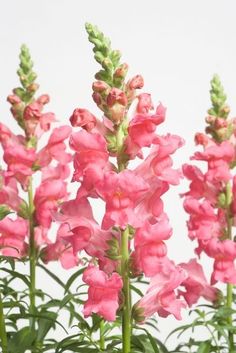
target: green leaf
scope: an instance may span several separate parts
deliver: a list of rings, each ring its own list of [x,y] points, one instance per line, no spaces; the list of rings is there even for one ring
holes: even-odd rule
[[[201,343],[197,351],[197,353],[207,353],[211,352],[211,345],[210,341],[205,341],[207,342],[201,342]]]
[[[65,286],[65,293],[67,293],[69,289],[75,280],[84,272],[85,268],[83,268],[79,270],[72,274],[70,278],[68,280]]]
[[[28,287],[30,287],[30,282],[28,278],[29,278],[29,276],[21,274],[21,273],[8,269],[4,268],[1,268],[0,270],[8,273],[14,278],[17,278],[22,280],[27,286]]]
[[[25,327],[13,334],[11,339],[9,340],[8,345],[9,353],[23,353],[26,351],[24,350],[30,349],[33,343],[36,338],[36,332],[32,330],[32,329],[28,327]]]
[[[57,317],[57,313],[48,311],[43,313],[47,318],[40,318],[38,321],[38,326],[37,339],[38,341],[42,341],[45,337],[50,329],[53,327],[55,327],[55,322]]]

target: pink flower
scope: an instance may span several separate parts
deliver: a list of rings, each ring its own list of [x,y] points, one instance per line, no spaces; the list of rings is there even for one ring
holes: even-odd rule
[[[91,257],[96,257],[99,261],[100,268],[106,268],[108,272],[115,269],[116,265],[115,261],[108,261],[106,252],[109,247],[108,242],[112,237],[111,231],[105,231],[101,229],[97,222],[93,219],[92,209],[89,202],[86,198],[78,198],[80,199],[71,200],[63,203],[59,214],[55,218],[65,225],[63,237],[64,241],[72,247],[74,255],[83,250]]]
[[[29,177],[34,173],[32,169],[36,160],[36,154],[35,149],[31,148],[28,149],[22,145],[18,145],[10,146],[6,147],[4,153],[3,158],[7,165],[7,171],[6,176],[15,177],[21,184],[24,189],[27,188],[28,181]]]
[[[214,180],[211,182],[207,180],[205,176],[198,167],[190,165],[184,164],[183,167],[183,173],[186,178],[191,181],[190,186],[189,185],[190,190],[187,192],[183,194],[180,195],[183,196],[191,196],[196,199],[200,199],[204,197],[211,202],[211,204],[215,205],[216,204],[218,200],[217,200],[219,192],[222,189],[223,192],[223,186],[221,182],[220,181],[218,182]]]
[[[137,113],[144,114],[149,113],[149,109],[150,110],[154,109],[153,104],[151,99],[151,95],[147,93],[143,93],[139,95],[138,94],[138,98]]]
[[[0,245],[1,251],[3,255],[8,256],[21,257],[26,255],[27,245],[25,241],[28,234],[28,222],[25,220],[19,217],[15,220],[6,217],[0,221]]]
[[[144,81],[142,76],[141,75],[137,75],[135,76],[127,83],[128,87],[132,90],[136,89],[140,89],[143,88],[144,84]]]
[[[84,306],[84,316],[87,317],[94,313],[98,314],[108,321],[114,321],[116,318],[116,312],[119,306],[118,300],[119,298],[119,293],[123,285],[121,277],[117,273],[113,273],[110,277],[104,272],[98,269],[97,267],[91,265],[84,271],[83,278],[84,282],[89,285],[88,294],[88,299]]]
[[[47,95],[43,95],[36,100],[25,107],[23,116],[24,118],[26,133],[30,136],[34,136],[41,137],[41,136],[44,131],[48,131],[50,129],[51,123],[55,121],[55,115],[52,113],[42,113],[43,108],[44,104],[48,103],[49,101],[49,96]]]
[[[56,179],[52,181],[50,180],[43,181],[40,185],[36,190],[34,201],[36,210],[36,218],[39,224],[46,228],[50,227],[52,220],[52,212],[55,212],[57,210],[59,202],[66,198],[67,194],[66,183],[62,180]]]
[[[184,202],[184,208],[186,212],[190,214],[190,219],[187,224],[189,231],[189,237],[192,239],[196,238],[199,240],[205,241],[205,245],[211,238],[219,238],[222,234],[224,228],[224,224],[226,224],[225,218],[221,211],[215,212],[215,210],[212,206],[209,201],[205,200],[201,201],[201,202],[191,197],[187,197]]]
[[[109,155],[107,150],[107,146],[106,141],[104,137],[97,133],[89,133],[83,130],[72,134],[70,141],[70,146],[76,153],[74,157],[74,169],[75,169],[72,181],[81,181],[81,186],[78,195],[80,197],[89,195],[97,198],[97,194],[95,189],[95,185],[103,178],[104,170],[108,170],[111,169],[108,161]]]
[[[170,155],[183,145],[183,141],[180,137],[176,135],[171,135],[169,134],[165,136],[156,136],[154,142],[153,140],[154,145],[152,148],[150,153],[144,161],[135,170],[136,174],[142,176],[146,181],[150,180],[156,180],[152,176],[158,177],[158,179],[174,185],[178,185],[181,174],[179,170],[174,170],[172,167],[173,163]]]
[[[109,172],[105,173],[103,180],[95,187],[100,197],[103,198],[106,203],[106,212],[102,222],[102,229],[108,229],[115,225],[124,228],[129,224],[135,227],[139,224],[141,220],[136,217],[135,212],[135,208],[141,200],[148,188],[148,186],[141,177],[135,175],[132,171],[124,170],[118,174],[114,172]]]
[[[151,279],[150,285],[146,293],[142,299],[136,304],[136,309],[141,310],[141,314],[145,319],[150,317],[156,312],[162,317],[166,317],[170,314],[174,315],[176,319],[181,319],[181,309],[185,307],[185,303],[181,300],[177,298],[175,291],[182,282],[186,279],[187,275],[185,271],[181,267],[175,266],[169,261],[169,266],[163,266],[163,271],[157,274],[153,277]]]
[[[6,176],[7,173],[2,171],[2,173],[0,170],[0,204],[9,206],[12,210],[19,211],[20,205],[23,204],[23,200],[20,197],[18,193],[17,182],[15,178],[10,178]]]
[[[214,302],[217,298],[218,290],[215,288],[209,285],[207,281],[202,268],[200,264],[197,263],[196,259],[192,259],[187,263],[182,263],[178,265],[186,271],[187,271],[188,277],[183,281],[181,285],[185,287],[186,291],[178,291],[184,298],[189,306],[197,302],[200,296],[204,297],[207,300]]]
[[[71,125],[75,127],[79,126],[89,132],[96,126],[96,117],[86,109],[82,109],[76,108],[78,109],[75,109],[71,117],[70,118]]]
[[[172,234],[172,230],[169,224],[169,220],[165,214],[161,214],[163,216],[156,220],[156,223],[152,224],[148,221],[145,222],[143,226],[137,229],[134,238],[134,242],[135,250],[133,254],[134,259],[137,271],[141,273],[142,271],[147,277],[151,277],[157,274],[161,264],[166,261],[167,248],[163,240],[169,239]]]
[[[38,160],[37,162],[41,168],[42,167],[48,166],[49,163],[54,159],[63,165],[69,163],[71,160],[71,156],[70,154],[66,152],[66,147],[65,140],[70,136],[71,132],[71,127],[67,126],[60,126],[62,127],[55,128],[52,132],[49,139],[47,144],[38,154]]]
[[[216,239],[212,239],[207,245],[205,250],[208,256],[214,258],[214,270],[212,274],[211,280],[212,284],[216,283],[218,280],[225,283],[229,283],[236,284],[236,270],[234,262],[236,258],[236,243],[230,239],[220,240]]]
[[[161,103],[156,109],[156,113],[151,115],[143,113],[143,114],[140,113],[134,116],[132,120],[130,121],[128,129],[128,136],[125,143],[126,145],[126,153],[131,157],[129,158],[134,158],[139,152],[142,147],[150,147],[156,135],[155,134],[156,126],[160,124],[164,121],[165,117],[165,112],[166,110]]]

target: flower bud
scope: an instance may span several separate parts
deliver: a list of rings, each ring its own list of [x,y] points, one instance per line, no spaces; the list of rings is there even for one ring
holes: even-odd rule
[[[196,133],[194,139],[196,145],[201,145],[205,146],[209,143],[209,139],[208,136],[203,133]]]
[[[143,93],[139,95],[138,98],[139,101],[137,107],[137,112],[143,114],[147,113],[154,108],[153,105],[151,98],[151,95],[147,93]]]
[[[10,104],[15,105],[13,104],[18,104],[22,102],[21,100],[17,95],[13,94],[14,95],[9,95],[7,98],[7,100]]]
[[[78,109],[75,109],[71,117],[70,118],[71,125],[75,127],[79,126],[86,130],[87,131],[91,131],[96,125],[96,117],[86,109],[82,109],[76,108]]]
[[[128,102],[125,93],[121,90],[117,88],[112,88],[110,92],[107,97],[107,103],[108,107],[112,107],[113,106],[117,103],[118,103],[122,106],[126,106]]]
[[[137,75],[131,79],[128,83],[129,88],[132,89],[141,89],[144,85],[144,81],[142,76],[141,75]]]
[[[115,70],[114,75],[115,78],[124,78],[126,76],[128,69],[128,64],[124,63],[122,64]]]
[[[39,87],[39,84],[35,83],[30,84],[27,88],[27,91],[31,93],[33,93],[37,91]]]
[[[214,125],[215,125],[216,129],[224,128],[227,127],[228,123],[224,118],[216,118]]]
[[[124,119],[126,112],[126,107],[118,103],[115,103],[109,110],[108,115],[110,119],[115,123],[113,124],[119,124]]]
[[[37,100],[38,103],[41,104],[45,105],[45,104],[49,103],[50,99],[49,95],[45,94],[43,95],[41,95]]]
[[[103,92],[110,88],[110,87],[106,82],[99,80],[97,81],[95,81],[92,86],[93,91],[96,92],[102,93]]]
[[[96,92],[95,91],[92,95],[92,97],[95,103],[99,106],[102,104],[102,100],[100,94]]]

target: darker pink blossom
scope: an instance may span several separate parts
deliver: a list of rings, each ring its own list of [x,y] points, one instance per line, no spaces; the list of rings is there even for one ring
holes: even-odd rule
[[[83,278],[84,282],[89,285],[88,294],[88,299],[85,303],[84,308],[84,314],[86,318],[94,313],[99,315],[108,321],[114,321],[116,318],[116,312],[119,306],[119,293],[123,285],[121,277],[118,273],[113,273],[110,277],[104,272],[98,269],[97,267],[91,265],[84,271]]]

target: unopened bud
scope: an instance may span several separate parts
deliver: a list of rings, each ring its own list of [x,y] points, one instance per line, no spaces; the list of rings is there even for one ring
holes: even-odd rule
[[[117,88],[112,88],[110,92],[107,97],[107,104],[110,108],[111,107],[115,104],[118,103],[123,106],[126,106],[128,102],[127,98],[124,92],[121,90]]]
[[[144,81],[142,76],[141,75],[137,75],[131,79],[128,83],[129,88],[132,89],[141,89],[144,85]]]
[[[128,69],[128,64],[124,63],[121,65],[115,70],[114,75],[115,78],[124,78],[126,76]]]
[[[95,103],[99,106],[102,104],[102,100],[100,94],[96,92],[95,91],[92,95],[92,97]]]
[[[16,95],[14,94],[15,95],[9,95],[7,98],[7,100],[10,104],[15,105],[13,104],[18,104],[22,102],[20,98]]]
[[[41,104],[45,105],[45,104],[49,103],[50,99],[49,95],[45,94],[43,95],[41,95],[37,100],[38,103]]]
[[[205,146],[209,143],[209,139],[208,136],[203,133],[196,133],[194,139],[196,145],[201,145]]]
[[[100,80],[97,81],[95,81],[92,86],[93,91],[96,92],[101,93],[105,91],[111,87],[105,82]]]
[[[31,93],[33,93],[37,91],[39,87],[39,84],[35,83],[30,84],[27,88],[27,91]]]
[[[96,125],[96,117],[90,112],[86,109],[82,109],[76,108],[78,109],[75,109],[71,117],[70,118],[71,125],[75,127],[79,126],[83,128],[87,131],[91,131]]]

